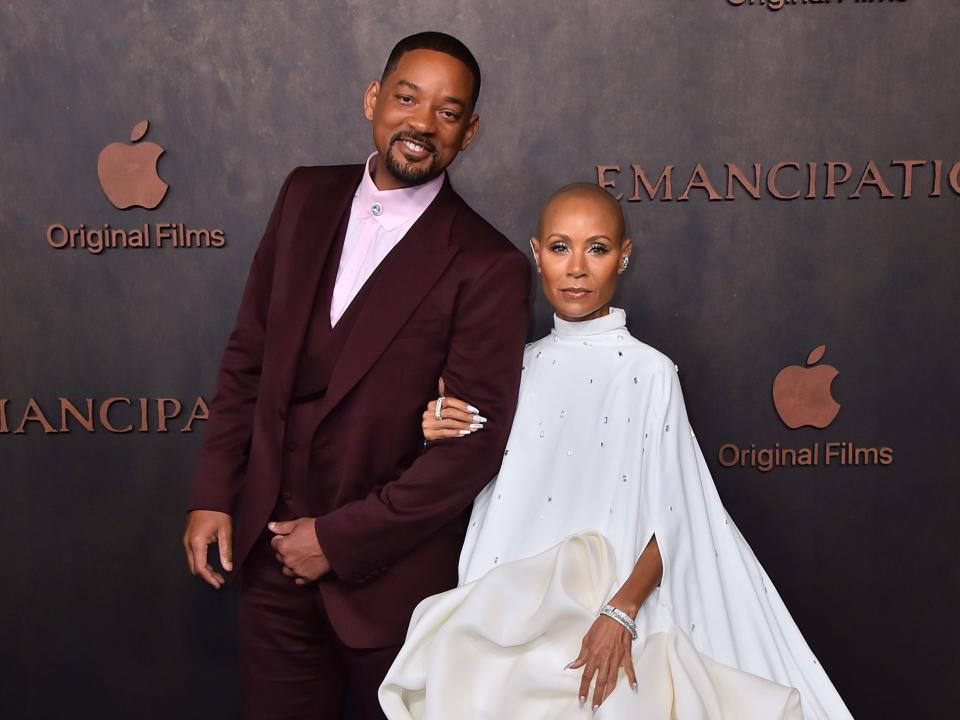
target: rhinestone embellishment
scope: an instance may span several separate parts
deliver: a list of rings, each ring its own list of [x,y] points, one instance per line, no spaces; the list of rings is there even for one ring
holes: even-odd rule
[[[377,217],[381,215],[383,211],[382,205],[378,202],[373,202],[370,207],[371,214]]]

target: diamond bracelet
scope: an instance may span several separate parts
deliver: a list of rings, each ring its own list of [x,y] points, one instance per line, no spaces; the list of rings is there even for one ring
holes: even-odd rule
[[[636,625],[633,619],[628,615],[619,609],[607,603],[601,608],[600,613],[609,617],[619,623],[629,632],[632,640],[637,640],[638,636]]]

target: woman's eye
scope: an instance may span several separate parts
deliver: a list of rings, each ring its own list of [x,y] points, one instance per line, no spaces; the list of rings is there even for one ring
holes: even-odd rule
[[[550,251],[557,253],[565,252],[567,250],[567,246],[562,243],[555,243],[550,246]]]

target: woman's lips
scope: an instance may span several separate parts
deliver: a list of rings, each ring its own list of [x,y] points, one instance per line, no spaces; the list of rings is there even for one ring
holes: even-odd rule
[[[584,288],[562,288],[560,291],[566,299],[581,299],[592,293],[592,290]]]

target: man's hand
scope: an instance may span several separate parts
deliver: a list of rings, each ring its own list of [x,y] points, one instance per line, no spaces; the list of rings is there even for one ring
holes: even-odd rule
[[[315,581],[332,569],[319,543],[315,529],[314,518],[299,518],[291,521],[268,523],[268,529],[275,534],[271,544],[276,553],[276,557],[283,567],[283,574],[294,579],[295,584],[302,585]]]
[[[218,546],[221,565],[226,572],[232,571],[232,519],[230,515],[218,511],[202,510],[192,510],[188,515],[186,528],[183,537],[183,543],[191,573],[198,576],[218,590],[225,582],[223,575],[213,570],[207,561],[207,549],[209,544],[216,542]]]

